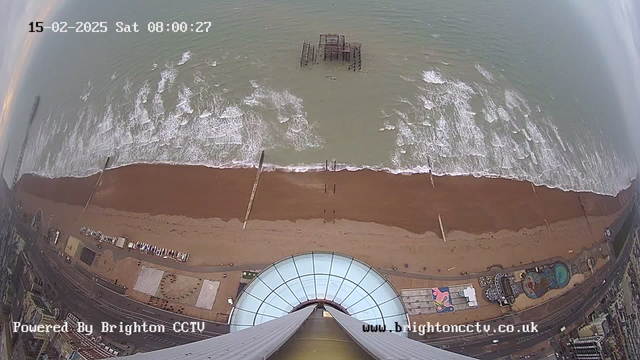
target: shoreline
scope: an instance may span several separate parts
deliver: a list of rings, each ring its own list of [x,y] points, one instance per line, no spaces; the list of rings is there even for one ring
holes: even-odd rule
[[[274,171],[262,173],[247,228],[243,230],[243,220],[256,176],[256,169],[215,169],[194,166],[137,165],[106,171],[86,212],[84,206],[99,177],[51,179],[26,176],[19,181],[18,196],[27,214],[42,208],[45,226],[58,228],[65,237],[69,235],[81,238],[79,228],[86,226],[109,234],[190,253],[189,266],[204,267],[228,264],[270,264],[292,255],[314,251],[329,251],[352,256],[377,268],[397,270],[408,273],[443,276],[483,272],[494,266],[508,268],[556,258],[573,259],[585,249],[603,247],[604,229],[609,226],[624,212],[634,195],[635,184],[616,197],[563,191],[512,180],[465,177],[434,177],[434,188],[428,174],[406,176],[365,170],[356,172],[332,171],[296,173]],[[440,231],[438,216],[443,220],[446,242]]]
[[[596,190],[572,188],[565,186],[547,184],[522,177],[512,176],[487,172],[450,173],[439,172],[426,166],[418,166],[408,169],[394,169],[382,166],[339,164],[337,171],[345,171],[352,172],[365,171],[382,172],[397,175],[411,176],[412,175],[427,175],[431,174],[438,177],[471,177],[481,179],[498,179],[527,182],[531,183],[536,186],[565,191],[590,193],[598,195],[609,196],[616,196],[621,192],[629,188],[636,180],[636,178],[630,179],[625,187],[621,189],[615,194],[595,191]],[[190,164],[186,164],[167,162],[136,162],[136,163],[117,165],[112,165],[106,170],[115,170],[126,167],[143,165],[184,167],[203,167],[218,170],[249,169],[257,170],[257,165],[253,163],[236,163],[229,165],[212,166],[214,165],[196,163]],[[315,163],[304,165],[279,165],[268,163],[263,163],[263,172],[288,172],[295,173],[318,172],[326,171],[325,168],[326,163]],[[83,175],[50,176],[33,172],[26,172],[20,176],[29,176],[47,179],[78,179],[90,177],[98,175],[102,170],[101,168],[97,168],[88,171]]]
[[[586,192],[565,191],[544,186],[535,186],[525,181],[467,176],[433,176],[435,187],[431,186],[429,174],[398,175],[374,170],[290,172],[276,170],[263,172],[249,220],[287,221],[322,219],[325,223],[343,219],[402,228],[416,234],[435,233],[442,238],[438,218],[442,219],[445,234],[456,230],[471,234],[482,234],[505,230],[518,231],[581,217],[610,215],[620,210],[633,195],[635,183],[615,197]],[[218,218],[227,221],[234,219],[244,219],[256,172],[256,168],[217,169],[203,166],[138,164],[109,169],[104,174],[90,205],[106,209],[153,215],[175,215],[198,219]],[[58,203],[84,206],[95,185],[98,175],[81,178],[46,178],[28,174],[22,176],[18,185],[19,193],[26,193]]]

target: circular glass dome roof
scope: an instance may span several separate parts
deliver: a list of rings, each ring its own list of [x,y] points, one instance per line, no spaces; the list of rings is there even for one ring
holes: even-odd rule
[[[266,268],[243,290],[236,303],[229,321],[231,331],[238,331],[285,315],[309,303],[324,301],[355,318],[370,324],[387,325],[387,329],[394,329],[396,321],[401,326],[408,324],[408,316],[401,300],[393,287],[383,276],[370,266],[353,258],[333,253],[308,253],[287,258]]]

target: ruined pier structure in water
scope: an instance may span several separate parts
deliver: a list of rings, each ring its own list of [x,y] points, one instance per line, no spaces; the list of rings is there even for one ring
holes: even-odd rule
[[[324,61],[342,61],[349,62],[348,70],[357,71],[362,69],[361,54],[361,43],[346,43],[344,35],[334,34],[321,34],[317,48],[307,40],[303,41],[300,59],[300,66],[303,67],[312,64],[318,64],[319,57]]]

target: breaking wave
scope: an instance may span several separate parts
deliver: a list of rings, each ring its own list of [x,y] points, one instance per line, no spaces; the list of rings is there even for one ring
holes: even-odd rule
[[[275,89],[259,81],[251,81],[245,96],[239,100],[232,100],[225,97],[225,92],[209,85],[199,73],[194,74],[195,88],[188,87],[187,83],[177,82],[175,91],[170,91],[172,84],[176,81],[177,71],[171,64],[160,75],[156,93],[152,92],[150,80],[146,81],[122,103],[109,102],[98,112],[91,103],[77,113],[77,120],[68,131],[61,129],[62,124],[69,125],[64,120],[64,113],[57,116],[51,115],[39,128],[34,141],[26,154],[24,165],[25,171],[48,177],[72,176],[77,177],[87,176],[99,171],[101,164],[108,155],[112,157],[111,167],[118,167],[136,163],[159,163],[203,165],[221,167],[249,166],[254,163],[262,150],[279,149],[291,149],[297,151],[323,146],[324,140],[317,135],[313,122],[308,119],[302,99],[285,89]],[[57,151],[50,151],[53,143],[61,144]],[[169,100],[176,105],[169,108],[164,104]]]
[[[561,138],[552,118],[537,106],[534,113],[523,95],[513,88],[496,85],[494,77],[477,63],[478,70],[489,82],[468,84],[434,70],[423,71],[423,83],[415,83],[416,89],[415,99],[399,99],[391,112],[396,115],[384,120],[384,130],[394,125],[397,130],[395,150],[392,155],[392,163],[388,170],[394,172],[418,172],[431,171],[443,175],[471,175],[481,177],[496,177],[531,181],[535,184],[561,188],[567,190],[588,191],[612,195],[627,187],[636,174],[635,167],[618,156],[612,144],[605,144],[591,135],[587,129],[582,129],[574,142]],[[480,106],[472,106],[474,99],[479,99]],[[391,113],[383,109],[383,113]]]
[[[233,95],[197,70],[179,79],[177,67],[190,59],[191,53],[186,51],[177,65],[167,63],[161,72],[154,72],[154,78],[135,84],[125,76],[122,97],[116,100],[109,96],[105,104],[95,105],[90,95],[93,88],[90,82],[82,92],[83,107],[79,110],[54,112],[39,127],[25,155],[24,171],[47,177],[87,176],[98,172],[106,157],[112,156],[110,168],[139,163],[155,163],[201,165],[219,168],[254,167],[262,150],[302,151],[324,147],[325,141],[317,132],[317,124],[308,116],[303,99],[288,90],[271,86],[264,80],[252,80],[244,84],[244,90],[234,90]],[[374,129],[396,140],[388,159],[378,164],[342,164],[339,169],[350,170],[369,169],[400,174],[432,172],[437,175],[467,175],[527,180],[539,185],[612,195],[627,187],[635,174],[635,168],[618,156],[611,145],[602,142],[584,129],[578,135],[579,140],[562,138],[552,118],[537,104],[530,104],[520,92],[504,84],[477,63],[476,68],[487,82],[469,84],[433,68],[399,77],[413,89],[414,96],[398,97],[393,105],[380,109],[381,119]],[[306,171],[321,170],[325,164],[294,164],[286,166],[266,164],[266,170]]]
[[[482,67],[478,62],[477,64],[476,62],[475,67],[483,76],[487,81],[492,82],[494,81],[493,75],[487,70]]]
[[[191,55],[192,55],[191,51],[187,51],[183,53],[181,59],[177,64],[179,66],[184,64],[191,59]]]

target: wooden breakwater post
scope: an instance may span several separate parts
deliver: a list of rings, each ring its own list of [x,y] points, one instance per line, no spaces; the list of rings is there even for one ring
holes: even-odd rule
[[[429,175],[432,188],[435,188],[434,182],[432,174],[432,168],[430,158],[428,158]]]
[[[442,221],[441,216],[442,215],[438,214],[438,218],[441,232],[444,242],[446,242],[446,238],[444,230]]]
[[[580,195],[577,196],[579,203],[579,204],[582,210],[590,233],[593,234],[588,217],[586,209],[582,203]]]
[[[99,185],[110,160],[110,155],[105,162],[105,163],[96,182],[92,191],[87,201],[83,210],[83,214],[86,210]]]
[[[265,153],[263,149],[260,159],[258,169],[252,191],[249,201],[244,221],[243,226],[242,228],[245,229],[249,218],[252,206],[257,190],[260,177],[263,167]]]

